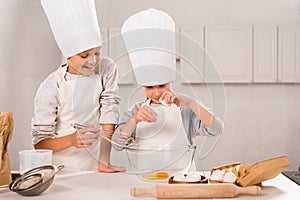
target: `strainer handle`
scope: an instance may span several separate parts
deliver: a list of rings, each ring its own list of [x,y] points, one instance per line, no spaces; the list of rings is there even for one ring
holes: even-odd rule
[[[60,165],[56,167],[55,172],[56,173],[65,167],[63,166],[65,165]]]

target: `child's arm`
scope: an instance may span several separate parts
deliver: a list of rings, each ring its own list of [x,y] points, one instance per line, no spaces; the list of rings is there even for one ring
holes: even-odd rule
[[[125,138],[129,138],[134,130],[135,130],[137,124],[142,121],[149,122],[149,123],[154,122],[157,120],[157,114],[147,105],[142,105],[140,109],[127,121],[125,125],[122,126],[120,130],[120,134]]]
[[[59,151],[67,148],[71,146],[74,146],[78,148],[83,148],[88,146],[97,139],[97,135],[84,135],[85,132],[96,132],[97,130],[91,127],[86,128],[76,131],[72,132],[68,135],[57,138],[56,129],[57,108],[59,104],[58,96],[57,83],[57,75],[58,71],[55,71],[48,76],[41,84],[38,89],[34,101],[34,116],[32,119],[32,139],[34,148],[39,149],[50,149],[54,151]]]
[[[119,105],[121,100],[121,96],[119,94],[119,89],[117,83],[117,76],[118,78],[117,68],[114,62],[110,58],[106,58],[106,57],[101,59],[101,63],[100,72],[102,76],[101,80],[103,85],[103,90],[100,96],[99,102],[101,106],[100,107],[100,116],[99,123],[102,124],[117,124],[119,120]]]
[[[118,166],[114,166],[110,164],[111,145],[110,141],[108,141],[102,138],[101,140],[99,157],[98,164],[98,171],[100,172],[113,173],[117,172],[121,172],[125,171],[125,168],[123,167]],[[109,139],[111,139],[112,136],[114,132],[115,126],[114,124],[103,124],[102,123],[101,128],[105,137]]]
[[[194,112],[204,125],[209,126],[211,125],[214,119],[214,115],[207,109],[203,106],[201,105],[193,99],[183,95],[177,94],[176,94],[173,92],[167,91],[169,92],[164,92],[161,97],[161,100],[166,100],[164,101],[168,104],[175,104],[178,106],[183,106],[185,105],[191,108],[192,111]]]
[[[93,127],[85,127],[87,128],[80,129],[71,134],[64,136],[56,138],[46,138],[34,145],[35,149],[50,149],[54,151],[54,152],[58,151],[63,150],[69,147],[74,146],[78,148],[85,148],[90,146],[96,141],[98,137],[97,134],[85,134],[85,132],[97,132],[97,129]]]
[[[191,108],[191,109],[198,117],[204,125],[209,126],[211,125],[214,120],[214,116],[210,111],[200,104],[193,99],[187,98],[189,97],[183,97],[188,99],[190,99],[189,100],[186,105]]]
[[[112,144],[115,150],[120,151],[124,149],[120,146],[124,146],[127,145],[129,141],[131,141],[133,137],[134,139],[136,125],[143,119],[142,115],[143,111],[144,113],[143,109],[149,110],[144,112],[147,112],[151,111],[149,114],[152,113],[153,117],[151,119],[149,118],[144,120],[153,121],[157,120],[156,119],[156,115],[158,114],[154,113],[147,105],[145,108],[141,109],[142,106],[143,108],[144,102],[139,102],[132,106],[131,108],[124,112],[121,122],[117,126],[112,138],[113,143]],[[116,143],[120,145],[113,144]],[[148,114],[145,114],[145,116],[148,115]]]

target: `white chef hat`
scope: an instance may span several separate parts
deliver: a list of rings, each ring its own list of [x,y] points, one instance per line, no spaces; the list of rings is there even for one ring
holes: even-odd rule
[[[164,84],[175,80],[176,71],[175,48],[175,24],[172,18],[166,13],[160,10],[151,8],[137,13],[129,17],[124,23],[121,30],[122,35],[129,55],[135,76],[138,84],[145,86],[158,85]]]
[[[100,29],[98,25],[97,17],[94,0],[41,0],[42,6],[46,14],[56,41],[61,51],[65,58],[67,58],[89,49],[101,46],[102,42],[100,33]]]

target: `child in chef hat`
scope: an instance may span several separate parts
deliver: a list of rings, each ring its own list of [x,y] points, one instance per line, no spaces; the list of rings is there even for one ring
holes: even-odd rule
[[[122,33],[130,58],[137,83],[142,86],[147,100],[142,102],[135,103],[130,109],[125,112],[122,119],[113,136],[113,141],[120,144],[127,145],[132,138],[136,139],[139,124],[143,123],[150,125],[156,123],[159,117],[157,112],[153,109],[155,105],[163,104],[168,105],[176,105],[179,109],[181,117],[181,122],[174,122],[173,126],[178,126],[178,124],[182,124],[189,140],[198,135],[203,135],[216,136],[221,134],[223,130],[223,122],[211,112],[201,103],[191,98],[181,94],[178,94],[171,90],[171,85],[175,78],[176,73],[175,56],[175,25],[173,19],[165,12],[151,8],[137,13],[129,17],[124,23],[122,27]],[[165,139],[172,139],[171,135],[170,137],[160,137],[165,142],[169,142]],[[156,144],[161,139],[154,139],[152,145]],[[122,150],[119,145],[113,145],[115,149]],[[169,134],[169,128],[164,134]],[[146,130],[153,130],[153,128],[149,128]],[[147,140],[151,139],[148,136]],[[168,125],[164,124],[165,127]]]
[[[100,58],[100,51],[102,44],[96,13],[94,0],[41,0],[42,6],[46,14],[57,44],[67,61],[45,79],[40,86],[36,94],[34,104],[34,116],[32,120],[32,134],[33,144],[36,149],[49,149],[53,150],[53,164],[65,166],[65,171],[91,170],[97,170],[101,172],[115,172],[124,171],[125,167],[111,166],[110,161],[111,144],[105,140],[101,140],[101,146],[99,143],[97,134],[90,134],[98,131],[97,125],[100,124],[101,129],[107,134],[106,137],[110,138],[118,121],[118,107],[120,100],[118,93],[117,78],[117,70],[115,64],[108,58]],[[84,124],[87,128],[76,129],[71,125],[77,123]],[[97,157],[92,156],[96,151]]]

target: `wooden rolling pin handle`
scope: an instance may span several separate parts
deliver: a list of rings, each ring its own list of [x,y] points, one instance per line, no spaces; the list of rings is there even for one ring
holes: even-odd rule
[[[133,196],[138,196],[149,195],[156,196],[156,187],[152,188],[131,188],[130,191],[130,195]]]
[[[237,189],[237,194],[246,194],[255,195],[259,195],[261,192],[261,187],[257,186],[248,186],[246,187],[239,187],[238,191]]]

